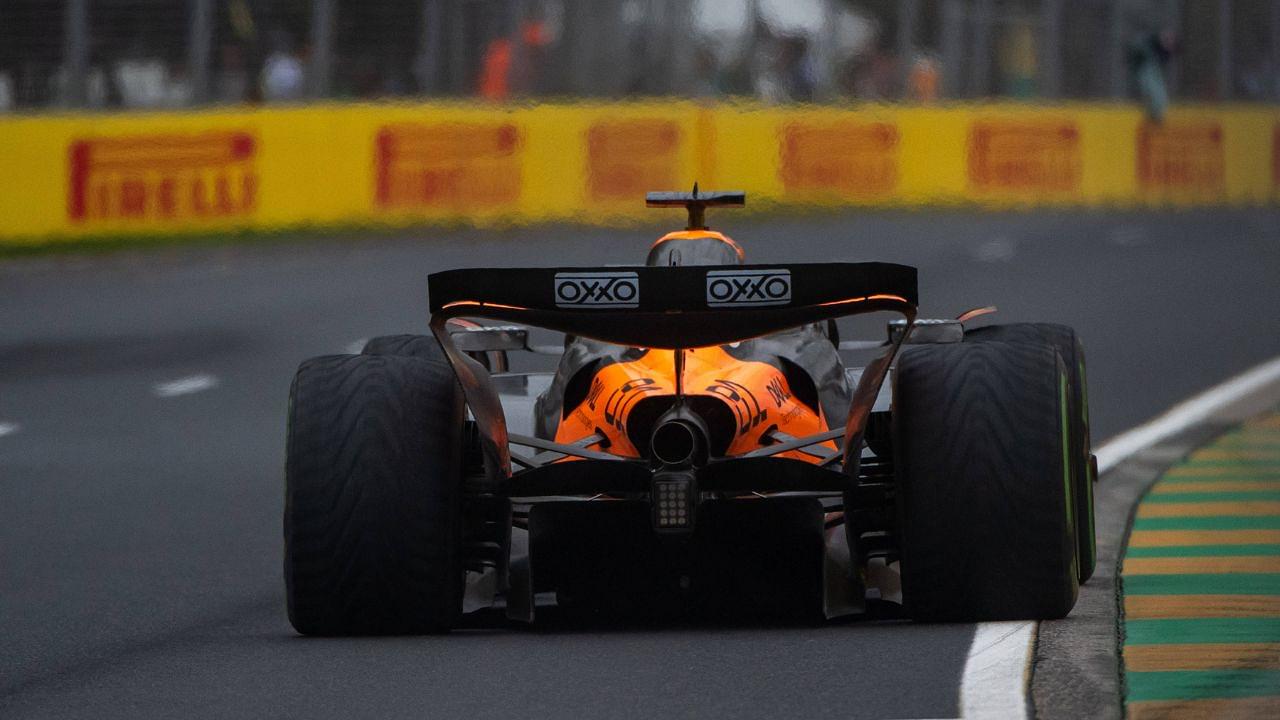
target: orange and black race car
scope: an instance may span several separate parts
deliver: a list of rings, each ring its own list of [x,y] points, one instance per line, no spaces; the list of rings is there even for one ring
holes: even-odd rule
[[[649,206],[687,208],[688,227],[658,239],[642,266],[454,269],[429,276],[431,334],[375,337],[359,355],[323,356],[302,363],[291,389],[286,463],[285,568],[289,615],[295,629],[307,635],[447,631],[467,609],[504,608],[508,618],[530,622],[540,606],[608,613],[807,614],[829,618],[875,610],[930,620],[1052,619],[1067,615],[1094,565],[1092,484],[1097,476],[1089,442],[1083,349],[1071,328],[1049,324],[971,325],[987,308],[950,320],[917,320],[916,269],[888,263],[748,264],[739,244],[705,226],[706,207],[743,205],[741,192],[688,193],[650,193]],[[883,339],[840,341],[837,318],[887,314]],[[514,372],[517,353],[559,356],[555,372]]]

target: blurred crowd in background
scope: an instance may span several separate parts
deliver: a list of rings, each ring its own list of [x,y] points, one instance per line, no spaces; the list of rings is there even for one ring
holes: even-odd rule
[[[538,98],[663,96],[748,98],[770,103],[888,101],[926,102],[978,98],[1112,99],[1136,96],[1153,82],[1172,98],[1192,100],[1280,101],[1280,0],[0,0],[0,112],[56,108],[153,108],[295,102],[314,99],[483,98],[496,101]]]

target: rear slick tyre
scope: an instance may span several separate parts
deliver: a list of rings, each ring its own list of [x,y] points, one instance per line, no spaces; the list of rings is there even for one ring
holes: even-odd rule
[[[291,388],[286,462],[285,549],[284,570],[289,618],[296,631],[310,635],[402,634],[446,631],[455,625],[460,614],[463,583],[460,457],[463,404],[460,391],[449,367],[409,357],[368,355],[316,357],[301,364]]]
[[[1091,578],[1096,566],[1096,540],[1094,522],[1094,491],[1093,482],[1097,480],[1092,459],[1084,347],[1072,328],[1064,325],[1045,323],[1016,323],[981,327],[965,333],[965,341],[983,341],[1047,343],[1055,347],[1063,360],[1068,378],[1069,411],[1072,454],[1072,480],[1078,545],[1079,579],[1082,585]]]
[[[362,350],[363,355],[389,355],[418,358],[447,364],[448,360],[438,340],[433,335],[399,334],[398,335],[378,336],[367,341]]]
[[[1075,529],[1070,487],[1066,373],[1057,351],[1048,344],[982,342],[909,347],[904,350],[894,377],[893,418],[903,596],[907,613],[916,620],[964,622],[1062,618],[1071,611],[1078,592]]]

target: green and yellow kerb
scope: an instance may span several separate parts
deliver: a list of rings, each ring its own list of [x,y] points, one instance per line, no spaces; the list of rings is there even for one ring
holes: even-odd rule
[[[1129,718],[1280,718],[1280,413],[1248,423],[1193,453],[1156,483],[1139,506],[1123,564],[1126,702]]]

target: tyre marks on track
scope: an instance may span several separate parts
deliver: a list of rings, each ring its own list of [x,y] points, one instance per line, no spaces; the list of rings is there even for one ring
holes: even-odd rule
[[[1126,699],[1130,718],[1181,717],[1280,717],[1280,414],[1274,413],[1233,430],[1172,468],[1155,484],[1138,508],[1123,565]]]

